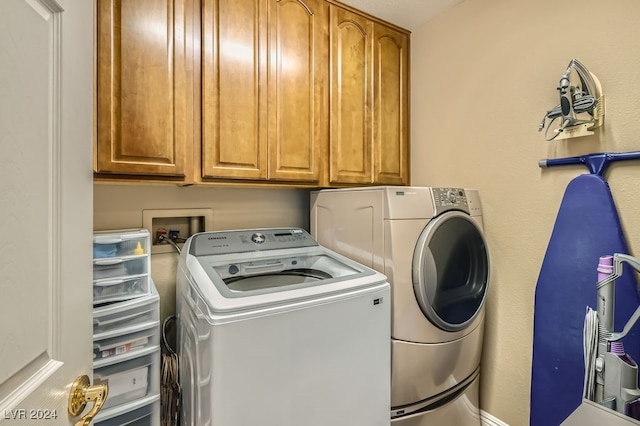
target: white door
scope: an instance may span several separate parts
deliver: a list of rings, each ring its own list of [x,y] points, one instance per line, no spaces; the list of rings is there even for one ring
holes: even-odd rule
[[[92,0],[0,0],[0,422],[22,424],[73,424],[76,419],[67,414],[69,390],[76,377],[83,374],[91,376],[92,238],[93,4]]]

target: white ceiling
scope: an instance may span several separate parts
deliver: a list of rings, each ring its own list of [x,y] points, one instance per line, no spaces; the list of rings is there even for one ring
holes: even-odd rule
[[[343,3],[364,12],[406,29],[413,30],[417,28],[435,16],[444,11],[463,1],[464,0],[339,0]]]

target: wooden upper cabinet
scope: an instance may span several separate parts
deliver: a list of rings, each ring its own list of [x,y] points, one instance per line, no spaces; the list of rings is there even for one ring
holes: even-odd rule
[[[269,114],[269,178],[275,180],[319,182],[328,138],[328,92],[326,87],[328,83],[328,5],[322,0],[274,0],[270,1],[269,98],[268,106]]]
[[[325,60],[328,50],[327,19],[328,6],[321,0],[205,0],[203,4],[202,64],[203,118],[202,153],[202,177],[315,182],[320,180],[322,147],[326,138],[326,84],[328,72]]]
[[[371,119],[373,82],[372,77],[372,39],[373,23],[361,16],[333,5],[330,8],[330,49],[331,61],[330,124],[330,183],[368,183],[372,181],[371,160]]]
[[[269,182],[305,186],[376,184],[405,184],[409,183],[408,106],[408,57],[409,33],[332,0],[97,0],[97,73],[95,169],[97,178],[151,179],[191,184],[222,181]]]
[[[409,183],[409,126],[408,113],[409,109],[408,98],[408,55],[409,35],[379,24],[374,25],[374,66],[373,151],[373,183],[395,184],[400,185]]]
[[[331,63],[330,124],[330,184],[409,184],[408,119],[408,34],[387,26],[335,5],[330,6],[330,51]]]
[[[193,48],[194,12],[192,0],[149,0],[141,1],[97,0],[97,126],[95,171],[99,173],[174,177],[183,178],[192,165],[194,97],[194,75]]]
[[[267,15],[267,0],[203,0],[202,16],[202,176],[206,178],[234,178],[267,179],[267,122],[266,118],[267,86],[266,60],[267,44],[267,29],[263,24]]]

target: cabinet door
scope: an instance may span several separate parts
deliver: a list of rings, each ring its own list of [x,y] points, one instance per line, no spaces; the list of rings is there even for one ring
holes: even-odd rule
[[[97,111],[96,172],[139,175],[184,176],[191,161],[193,138],[193,46],[194,10],[191,0],[153,0],[141,1],[97,0]]]
[[[408,55],[409,35],[376,23],[374,29],[374,61],[373,158],[373,183],[388,184],[408,184],[409,178],[409,152],[408,87]]]
[[[327,150],[322,146],[327,142],[328,115],[326,86],[328,78],[328,67],[326,60],[328,53],[328,5],[322,0],[270,0],[269,23],[270,28],[269,65],[269,101],[268,105],[269,117],[269,171],[268,176],[270,180],[307,181],[315,182],[319,180],[322,163],[321,154]]]
[[[202,16],[202,177],[209,178],[267,179],[267,127],[266,104],[267,96],[266,51],[267,30],[266,26],[267,0],[203,0]]]
[[[372,98],[372,39],[373,23],[363,17],[332,5],[330,9],[331,88],[330,99],[330,183],[372,183],[371,120]]]

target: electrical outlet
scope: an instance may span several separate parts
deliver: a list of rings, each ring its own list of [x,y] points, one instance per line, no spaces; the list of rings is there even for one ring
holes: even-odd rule
[[[208,231],[212,230],[213,223],[213,210],[206,208],[197,208],[195,209],[165,209],[143,210],[143,227],[149,230],[152,239],[151,254],[166,253],[176,252],[175,247],[168,242],[158,243],[158,237],[162,235],[164,238],[171,239],[181,248],[185,240],[192,235],[198,232]]]

